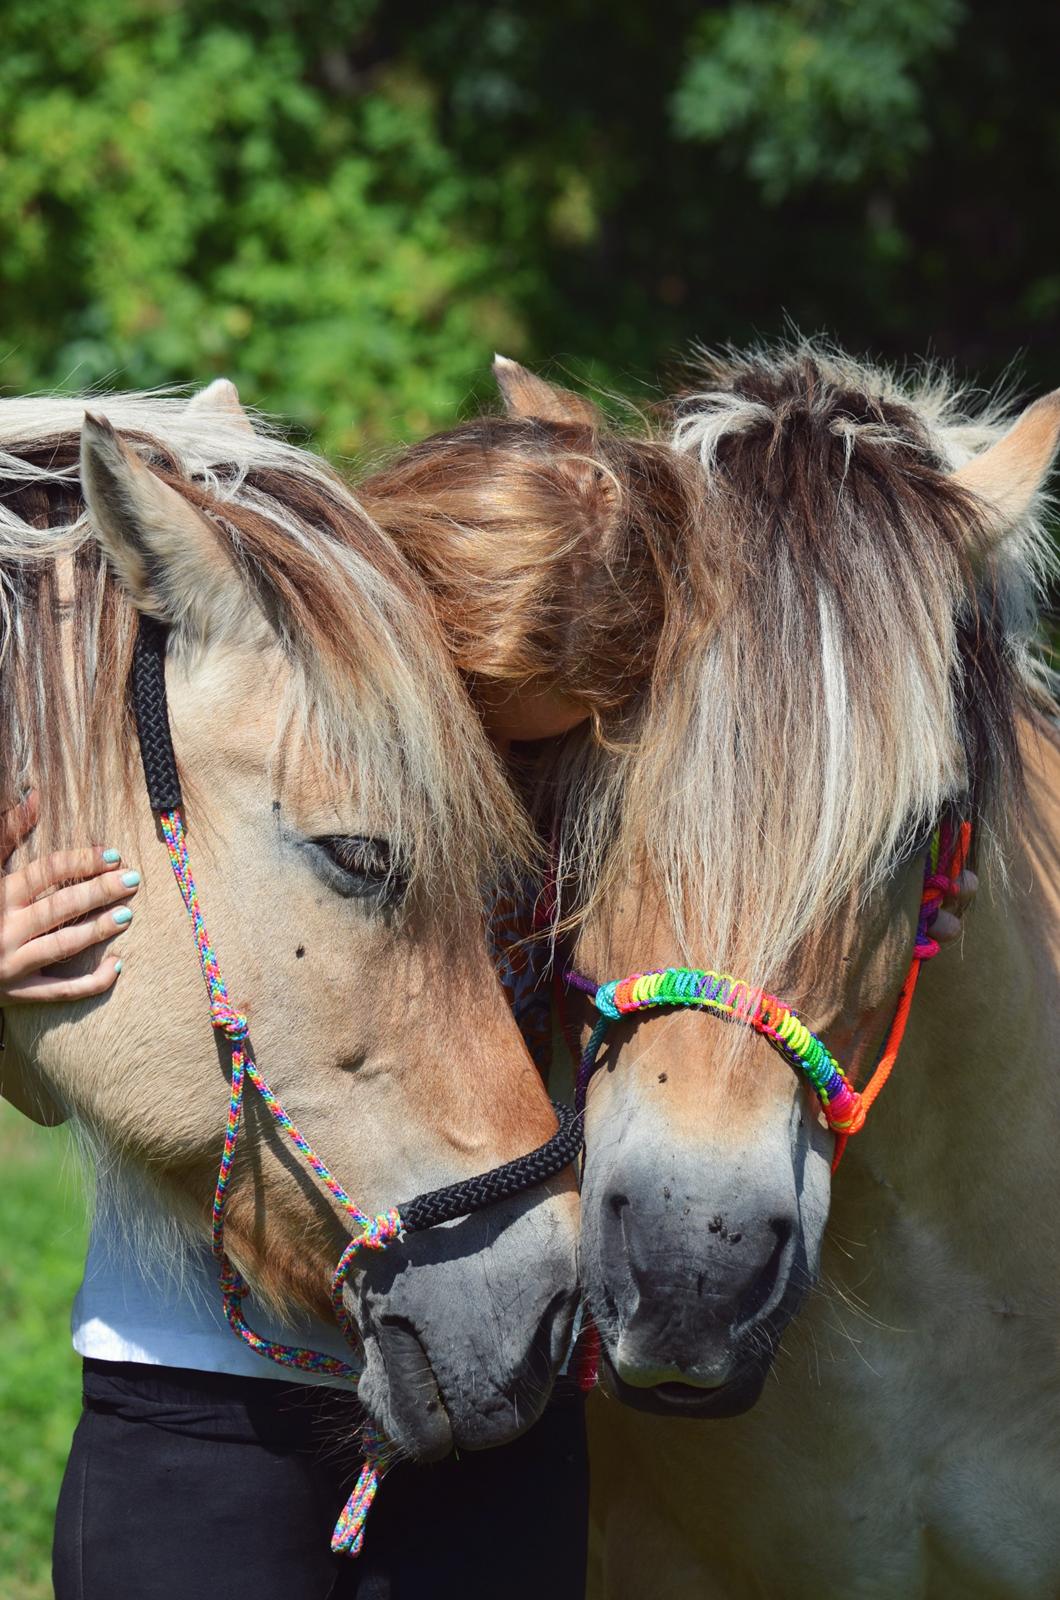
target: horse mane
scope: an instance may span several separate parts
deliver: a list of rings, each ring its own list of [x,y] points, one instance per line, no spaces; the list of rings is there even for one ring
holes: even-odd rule
[[[965,416],[960,395],[937,373],[905,380],[813,343],[771,349],[701,355],[693,386],[672,409],[672,446],[699,463],[708,492],[686,581],[706,585],[693,612],[710,618],[708,627],[689,628],[641,701],[625,749],[601,750],[581,735],[570,735],[550,777],[564,829],[560,878],[586,917],[643,866],[661,883],[684,961],[723,966],[765,984],[777,981],[799,943],[850,898],[881,884],[922,842],[947,802],[973,818],[978,839],[996,838],[1022,787],[1016,722],[1021,714],[1049,707],[1049,680],[1033,635],[1051,548],[1039,516],[1031,516],[984,562],[972,551],[988,548],[976,505],[949,474],[1000,434],[1006,422],[999,405]]]
[[[198,410],[171,393],[93,396],[90,408],[105,415],[162,479],[210,518],[242,584],[251,630],[266,621],[291,670],[290,711],[323,752],[335,777],[381,807],[393,841],[417,878],[471,893],[528,849],[526,823],[474,716],[434,614],[432,596],[392,542],[325,462],[266,429],[219,411]],[[0,710],[5,736],[0,748],[0,804],[9,804],[30,781],[40,790],[42,813],[37,848],[97,837],[116,796],[101,793],[100,773],[124,775],[127,793],[136,779],[136,740],[126,691],[138,618],[97,544],[79,484],[79,442],[85,399],[45,397],[0,400]],[[192,648],[177,629],[172,648]]]

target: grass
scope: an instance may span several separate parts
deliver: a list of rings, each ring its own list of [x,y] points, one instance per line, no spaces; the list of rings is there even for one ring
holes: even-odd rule
[[[69,1313],[84,1259],[86,1220],[82,1184],[65,1130],[38,1128],[0,1101],[0,1594],[4,1600],[51,1600],[50,1549],[55,1503],[80,1403],[80,1366],[70,1344]]]

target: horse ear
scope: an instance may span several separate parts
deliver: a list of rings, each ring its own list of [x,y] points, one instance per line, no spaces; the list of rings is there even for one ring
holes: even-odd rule
[[[551,384],[532,373],[516,362],[498,354],[494,358],[492,369],[508,414],[513,417],[598,427],[600,420],[599,412],[592,404],[569,390]]]
[[[81,436],[81,483],[94,530],[121,584],[138,610],[171,624],[184,623],[202,638],[239,610],[243,595],[237,576],[212,524],[174,489],[155,476],[105,419],[86,414]]]
[[[253,425],[241,403],[236,386],[229,379],[217,378],[189,399],[187,409],[191,413],[221,413],[244,432],[253,435],[254,431]]]
[[[953,479],[978,499],[983,509],[991,549],[1001,542],[1031,509],[1052,465],[1060,439],[1060,389],[1033,402],[1000,439],[954,472]]]

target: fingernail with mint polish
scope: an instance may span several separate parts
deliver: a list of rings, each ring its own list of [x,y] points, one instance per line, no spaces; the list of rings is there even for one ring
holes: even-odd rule
[[[132,910],[126,907],[122,907],[112,913],[113,921],[120,926],[124,926],[131,922],[133,915]]]
[[[123,969],[123,962],[119,960],[115,962],[115,975],[120,974]]]
[[[135,870],[130,870],[123,873],[121,880],[123,885],[130,888],[135,887],[141,882],[141,876],[139,872]]]
[[[109,864],[115,864],[121,861],[121,852],[112,848],[108,848],[101,851],[102,860]]]

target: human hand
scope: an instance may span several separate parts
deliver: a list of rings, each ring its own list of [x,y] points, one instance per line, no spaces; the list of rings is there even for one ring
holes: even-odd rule
[[[121,961],[107,951],[87,973],[72,968],[73,959],[95,946],[104,944],[121,934],[132,920],[131,900],[141,883],[138,871],[121,868],[118,850],[89,848],[56,852],[0,878],[0,1005],[80,1000],[107,991],[121,972]],[[31,793],[24,802],[0,815],[0,863],[5,863],[35,826],[38,812],[37,796]]]

